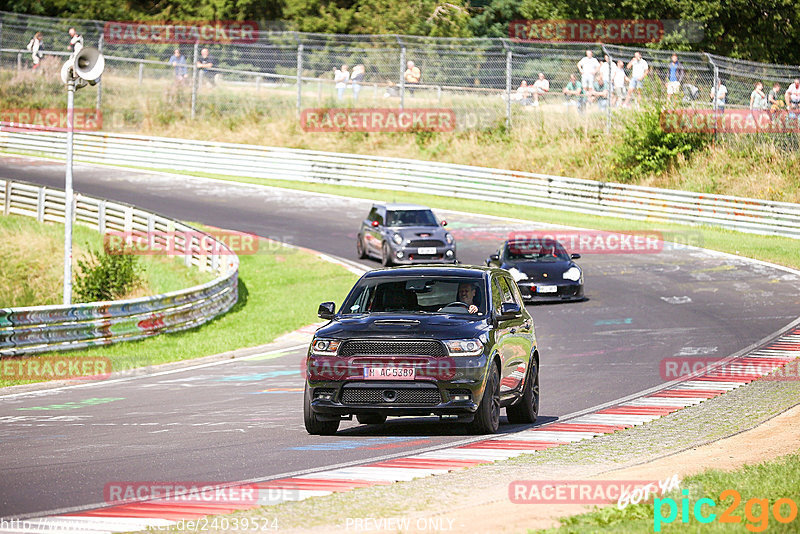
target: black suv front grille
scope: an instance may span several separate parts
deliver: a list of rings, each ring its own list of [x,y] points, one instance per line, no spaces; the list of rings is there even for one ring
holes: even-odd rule
[[[341,404],[360,405],[385,405],[404,404],[427,405],[437,405],[441,403],[441,394],[437,388],[371,388],[345,387],[342,391]]]
[[[420,239],[418,240],[413,240],[408,243],[408,247],[442,247],[446,245],[440,240],[428,239]]]
[[[339,356],[345,357],[360,356],[389,355],[411,355],[441,357],[447,356],[446,350],[443,344],[438,341],[432,340],[354,340],[350,341],[345,341],[339,349]]]

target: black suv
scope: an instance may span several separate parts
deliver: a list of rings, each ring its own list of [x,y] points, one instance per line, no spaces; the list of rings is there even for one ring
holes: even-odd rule
[[[333,302],[320,304],[318,316],[331,321],[316,332],[309,348],[305,369],[304,420],[309,434],[334,434],[341,419],[355,416],[361,424],[382,424],[388,416],[420,416],[435,415],[467,422],[474,433],[494,433],[498,429],[501,407],[505,407],[509,423],[531,423],[536,420],[539,402],[539,361],[532,318],[524,307],[517,285],[506,270],[487,267],[437,266],[417,266],[371,271],[362,276],[347,296],[338,314]]]

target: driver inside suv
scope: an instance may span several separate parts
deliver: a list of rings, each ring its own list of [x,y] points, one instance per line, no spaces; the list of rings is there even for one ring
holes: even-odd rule
[[[478,307],[475,303],[475,298],[477,294],[477,289],[475,284],[466,282],[463,282],[459,284],[457,295],[458,295],[458,300],[463,303],[468,305],[468,312],[473,314],[478,312]]]

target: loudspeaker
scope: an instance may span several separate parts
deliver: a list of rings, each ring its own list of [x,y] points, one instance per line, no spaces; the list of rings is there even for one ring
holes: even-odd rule
[[[75,75],[87,81],[93,85],[102,74],[104,70],[105,63],[103,55],[95,47],[84,47],[74,56],[73,63],[73,71]]]

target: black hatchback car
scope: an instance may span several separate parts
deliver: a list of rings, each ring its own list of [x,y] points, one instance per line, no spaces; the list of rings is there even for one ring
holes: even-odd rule
[[[539,360],[532,318],[524,308],[518,288],[507,271],[498,268],[449,266],[421,266],[376,270],[364,274],[350,292],[337,313],[333,302],[320,304],[318,316],[331,321],[316,332],[309,348],[305,368],[304,420],[307,431],[312,434],[334,434],[341,419],[355,416],[361,424],[383,424],[388,416],[422,416],[435,415],[468,423],[473,433],[493,433],[497,431],[502,406],[510,423],[530,423],[536,420],[539,402]]]

